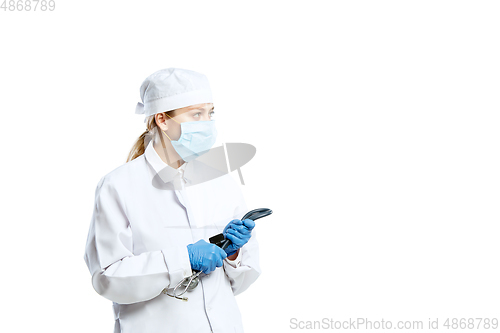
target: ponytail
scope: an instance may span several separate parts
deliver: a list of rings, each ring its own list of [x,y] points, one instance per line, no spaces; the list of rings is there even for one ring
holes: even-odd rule
[[[148,136],[152,137],[147,139],[155,139],[153,137],[158,133],[157,126],[155,119],[155,115],[152,115],[147,118],[146,123],[147,128],[139,137],[134,144],[129,154],[126,162],[131,161],[145,153],[146,144],[145,146],[145,140]],[[163,113],[169,116],[173,115],[174,110]]]
[[[145,150],[145,143],[144,145],[145,138],[149,131],[150,130],[145,130],[136,141],[133,146],[129,154],[126,162],[133,160],[143,154],[144,154]]]

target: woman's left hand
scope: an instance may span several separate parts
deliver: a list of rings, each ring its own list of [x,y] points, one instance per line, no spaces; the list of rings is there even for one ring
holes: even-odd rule
[[[240,248],[248,242],[251,236],[251,232],[255,225],[254,220],[246,219],[242,221],[238,219],[233,219],[224,229],[223,234],[225,238],[230,240],[231,243],[225,250],[228,256],[234,254]]]

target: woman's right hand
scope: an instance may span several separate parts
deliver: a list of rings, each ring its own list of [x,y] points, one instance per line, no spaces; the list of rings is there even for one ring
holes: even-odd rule
[[[213,244],[208,243],[202,239],[197,242],[193,244],[189,244],[187,247],[190,261],[192,269],[196,270],[201,271],[206,274],[208,274],[213,271],[216,267],[220,267],[223,265],[223,261],[227,256],[226,252],[219,247]]]

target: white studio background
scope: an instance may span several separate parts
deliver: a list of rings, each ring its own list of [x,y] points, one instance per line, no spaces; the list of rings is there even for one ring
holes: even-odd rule
[[[373,321],[423,321],[427,328],[428,319],[500,317],[499,219],[500,79],[500,3],[494,1],[98,1],[73,2],[57,0],[54,12],[0,10],[1,48],[2,170],[2,282],[4,309],[3,330],[26,332],[48,328],[53,332],[113,332],[112,303],[94,292],[83,255],[94,202],[94,192],[99,178],[124,163],[130,148],[144,129],[143,116],[134,114],[141,83],[148,75],[161,68],[180,67],[206,74],[213,90],[219,137],[216,146],[226,142],[246,142],[258,148],[254,159],[241,168],[245,184],[243,189],[249,208],[269,207],[275,214],[257,222],[263,274],[251,288],[237,297],[247,333],[301,331],[291,324],[327,319],[344,320],[363,318]]]

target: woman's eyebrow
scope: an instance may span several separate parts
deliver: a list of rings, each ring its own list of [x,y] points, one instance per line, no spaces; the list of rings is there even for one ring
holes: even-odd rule
[[[198,110],[203,110],[205,109],[201,107],[199,108],[192,109],[189,111]],[[208,111],[214,110],[214,105],[213,107]]]

